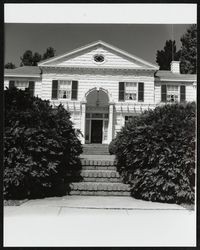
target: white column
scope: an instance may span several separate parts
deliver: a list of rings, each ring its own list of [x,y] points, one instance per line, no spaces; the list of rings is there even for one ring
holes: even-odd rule
[[[113,119],[114,105],[113,103],[109,103],[109,117],[108,132],[108,143],[110,143],[112,141],[113,137]]]
[[[85,123],[86,109],[86,102],[82,102],[81,105],[81,131],[83,135],[82,140],[81,139],[82,144],[85,144]]]

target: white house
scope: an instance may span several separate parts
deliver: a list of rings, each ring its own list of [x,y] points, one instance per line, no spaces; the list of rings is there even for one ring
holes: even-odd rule
[[[153,109],[158,105],[162,105],[169,102],[196,101],[196,75],[184,74],[180,74],[178,61],[172,61],[171,66],[171,71],[165,71],[159,70],[157,66],[150,63],[102,41],[98,41],[93,43],[59,56],[54,57],[39,63],[37,67],[29,66],[20,67],[12,70],[5,70],[5,75],[4,88],[14,85],[19,88],[24,89],[28,87],[32,94],[43,99],[48,99],[55,106],[62,103],[66,109],[71,112],[71,118],[76,128],[81,130],[83,135],[82,143],[99,143],[108,144],[129,118],[138,114],[147,109]]]

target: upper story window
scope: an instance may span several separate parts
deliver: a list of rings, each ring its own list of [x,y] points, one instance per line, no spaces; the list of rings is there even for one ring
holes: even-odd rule
[[[13,80],[9,81],[9,88],[15,87],[19,89],[24,90],[28,89],[30,93],[31,96],[34,96],[35,88],[35,83],[34,81],[20,80]]]
[[[161,101],[164,102],[172,103],[177,102],[184,102],[186,99],[186,90],[185,85],[172,85],[168,84],[170,85],[161,85]]]
[[[101,54],[98,54],[94,55],[94,61],[97,63],[103,63],[105,60],[104,56]]]
[[[73,100],[77,100],[78,88],[78,81],[62,80],[53,80],[52,83],[52,99],[62,99]]]
[[[63,80],[59,80],[58,83],[58,98],[63,99],[71,99],[71,83],[72,85],[71,81]]]
[[[128,100],[137,100],[137,83],[135,82],[126,82],[125,85],[125,99]]]
[[[144,83],[142,82],[119,82],[119,101],[136,101],[143,102],[144,100]]]

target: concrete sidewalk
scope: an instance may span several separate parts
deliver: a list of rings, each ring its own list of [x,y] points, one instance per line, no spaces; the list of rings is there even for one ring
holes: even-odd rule
[[[36,246],[34,247],[45,246],[49,247],[58,246],[195,246],[196,236],[196,216],[195,211],[189,211],[178,205],[148,202],[134,199],[130,197],[118,197],[66,196],[64,197],[56,197],[37,200],[31,200],[19,206],[10,206],[4,207],[4,246]]]

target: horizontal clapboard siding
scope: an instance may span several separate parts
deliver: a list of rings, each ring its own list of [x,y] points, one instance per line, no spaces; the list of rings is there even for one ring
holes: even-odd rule
[[[123,58],[119,55],[108,50],[104,49],[97,48],[90,51],[81,55],[75,57],[62,62],[58,63],[59,66],[81,66],[83,65],[87,67],[87,66],[100,67],[116,67],[121,66],[119,67],[137,68],[141,68],[141,66],[135,63],[134,62],[133,60],[123,57]],[[93,58],[95,54],[100,54],[104,55],[105,59],[105,62],[101,64],[98,64],[94,62]]]
[[[78,81],[78,92],[77,101],[80,101],[84,99],[85,93],[96,86],[97,87],[101,87],[107,90],[111,94],[114,101],[114,102],[118,102],[119,85],[118,85],[120,81],[125,81],[123,82],[129,81],[144,82],[144,103],[150,103],[150,104],[154,103],[154,78],[151,76],[142,76],[120,75],[92,74],[68,74],[64,75],[48,74],[50,75],[46,74],[43,76],[42,87],[42,98],[45,99],[51,99],[52,84],[52,80],[54,79],[59,80],[63,79],[68,80],[74,80]]]
[[[196,99],[196,89],[193,85],[193,83],[188,83],[176,82],[178,83],[173,83],[174,86],[175,85],[185,85],[186,87],[186,101],[191,102],[191,101],[195,101]],[[158,82],[156,83],[155,84],[155,104],[159,104],[161,102],[161,83],[160,83]],[[170,84],[168,85],[173,84],[170,82],[164,82],[166,83],[162,83],[163,84]]]

